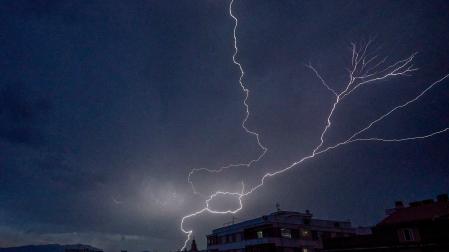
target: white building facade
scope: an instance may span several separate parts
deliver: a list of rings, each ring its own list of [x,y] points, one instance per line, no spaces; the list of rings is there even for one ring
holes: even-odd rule
[[[312,252],[316,252],[322,250],[322,239],[333,237],[347,237],[355,234],[355,230],[349,221],[338,221],[315,219],[310,212],[303,213],[284,211],[278,211],[268,215],[213,230],[212,234],[207,236],[207,251],[214,252]]]

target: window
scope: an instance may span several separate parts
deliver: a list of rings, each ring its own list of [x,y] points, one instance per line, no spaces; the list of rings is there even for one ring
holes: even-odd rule
[[[263,238],[263,231],[259,230],[258,232],[257,230],[257,238],[259,239]]]
[[[318,232],[316,231],[312,231],[312,239],[314,240],[318,240],[319,238]]]
[[[414,237],[413,230],[411,229],[403,229],[402,232],[404,240],[405,241],[414,241]]]
[[[292,237],[291,231],[290,229],[282,228],[281,229],[281,236],[282,238],[286,238],[291,239]]]
[[[242,234],[238,233],[236,235],[236,240],[234,241],[238,242],[242,240]]]
[[[309,237],[311,233],[310,231],[306,229],[302,229],[301,232],[302,237]]]

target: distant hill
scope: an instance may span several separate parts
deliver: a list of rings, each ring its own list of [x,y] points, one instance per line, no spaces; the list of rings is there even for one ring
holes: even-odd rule
[[[64,252],[66,248],[70,249],[74,249],[81,248],[87,249],[90,251],[100,251],[102,250],[88,245],[79,244],[71,245],[70,245],[48,244],[46,245],[31,245],[15,247],[1,248],[0,247],[0,252]]]

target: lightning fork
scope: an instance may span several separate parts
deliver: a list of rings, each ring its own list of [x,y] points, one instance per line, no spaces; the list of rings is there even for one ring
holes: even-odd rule
[[[360,138],[359,135],[367,131],[373,126],[389,116],[396,111],[404,108],[418,100],[434,87],[447,79],[449,75],[448,73],[430,85],[413,98],[395,107],[371,122],[365,127],[355,133],[345,140],[333,145],[323,148],[325,141],[325,137],[332,125],[332,121],[334,113],[338,106],[344,98],[352,94],[357,90],[365,85],[372,84],[395,77],[408,76],[412,73],[419,70],[413,66],[413,61],[416,53],[411,54],[410,56],[386,66],[386,57],[376,62],[379,57],[376,55],[368,57],[368,51],[369,47],[373,41],[370,40],[359,48],[355,43],[351,43],[351,68],[349,71],[349,78],[342,91],[337,91],[331,87],[311,64],[305,66],[312,70],[323,86],[327,88],[334,96],[335,100],[327,117],[325,125],[320,135],[319,142],[309,155],[304,156],[298,160],[293,162],[288,166],[278,170],[264,174],[258,184],[246,191],[242,181],[242,192],[234,192],[218,191],[209,195],[205,201],[203,208],[181,218],[180,229],[187,237],[181,250],[185,249],[191,237],[193,230],[185,230],[184,225],[186,220],[204,213],[219,214],[235,214],[243,209],[243,201],[244,197],[248,196],[263,186],[266,179],[283,173],[317,156],[351,143],[362,142],[393,142],[398,143],[406,141],[419,140],[429,138],[444,133],[449,132],[449,127],[438,130],[422,135],[399,138],[390,138],[370,137]],[[236,32],[238,24],[238,19],[232,14],[232,5],[235,0],[231,0],[229,7],[229,14],[235,20],[234,33],[234,45],[235,51],[233,57],[233,62],[239,67],[241,74],[239,79],[239,83],[245,95],[243,103],[246,109],[246,115],[242,123],[242,127],[247,133],[255,136],[259,146],[263,151],[257,158],[247,163],[229,165],[215,170],[203,168],[197,169],[193,169],[189,174],[188,180],[192,187],[194,192],[196,192],[190,176],[199,171],[219,172],[231,167],[246,166],[250,166],[261,159],[268,150],[260,141],[258,133],[250,130],[246,127],[246,123],[250,115],[249,107],[247,101],[249,94],[249,89],[243,84],[244,71],[241,64],[235,59],[238,52]],[[211,209],[210,202],[218,196],[228,196],[237,198],[239,203],[239,207],[234,209],[229,209],[221,211]]]
[[[203,171],[211,173],[217,173],[221,172],[226,169],[230,168],[239,167],[249,167],[253,164],[261,160],[267,152],[268,148],[264,146],[260,138],[260,134],[255,131],[248,129],[246,124],[250,116],[250,111],[249,107],[248,102],[250,91],[244,83],[243,79],[244,79],[245,72],[241,63],[237,59],[239,51],[238,47],[237,38],[238,18],[233,14],[232,7],[235,0],[231,0],[229,4],[229,16],[234,20],[233,35],[233,42],[234,52],[232,56],[232,60],[234,64],[239,68],[240,74],[238,81],[241,88],[244,94],[243,104],[245,109],[245,115],[241,123],[241,126],[247,134],[254,136],[256,140],[258,147],[262,150],[260,154],[254,159],[250,160],[249,162],[243,163],[230,164],[217,169],[199,168],[195,168],[190,170],[187,180],[191,187],[194,194],[202,194],[197,191],[191,178],[194,174],[198,172]]]
[[[235,0],[231,0],[229,4],[229,16],[234,20],[233,35],[233,41],[234,51],[232,58],[233,63],[238,67],[240,74],[238,81],[241,88],[244,94],[243,104],[245,109],[245,115],[241,123],[241,126],[246,133],[255,137],[258,146],[262,151],[256,158],[244,163],[230,164],[217,169],[199,168],[190,169],[187,180],[191,187],[194,194],[200,194],[196,189],[191,178],[196,172],[205,171],[211,173],[219,173],[228,168],[239,167],[243,166],[248,167],[262,159],[269,149],[261,143],[260,134],[255,131],[248,129],[246,124],[250,116],[250,111],[248,102],[250,91],[244,83],[243,79],[244,79],[245,72],[241,63],[237,59],[238,53],[239,53],[237,41],[238,18],[233,14],[232,7]],[[187,235],[187,237],[181,250],[181,251],[185,249],[189,240],[190,240],[193,230],[188,230],[184,229],[184,221],[187,219],[206,212],[217,214],[235,214],[243,208],[242,199],[245,189],[243,182],[242,183],[242,190],[240,193],[232,192],[216,192],[210,195],[208,199],[206,199],[204,208],[196,212],[182,218],[180,226],[181,231]],[[233,211],[214,211],[209,208],[209,202],[218,195],[227,195],[238,196],[239,204],[241,206]]]

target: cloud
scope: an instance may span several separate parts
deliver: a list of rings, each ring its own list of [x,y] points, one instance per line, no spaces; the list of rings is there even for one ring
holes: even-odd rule
[[[51,108],[51,104],[49,100],[44,98],[37,98],[21,84],[10,84],[0,89],[0,120],[3,122],[0,125],[0,139],[13,143],[29,145],[35,146],[40,144],[43,140],[42,132],[39,127],[44,116]]]

